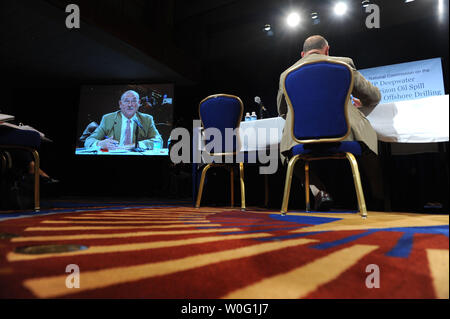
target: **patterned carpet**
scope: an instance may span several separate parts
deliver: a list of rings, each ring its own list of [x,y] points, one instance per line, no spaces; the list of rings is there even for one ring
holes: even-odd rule
[[[106,206],[54,211],[32,217],[9,215],[0,220],[0,298],[98,298],[225,299],[370,298],[382,299],[413,298],[449,298],[449,215],[368,212],[370,217],[364,221],[358,214],[351,212],[312,213],[292,212],[284,217],[274,210],[250,209],[245,212],[230,208],[206,208],[197,209],[184,205],[171,206],[153,205],[127,207],[110,205]],[[56,244],[84,245],[86,250],[37,254],[24,254],[16,250],[26,246],[49,245]],[[79,268],[79,288],[70,288],[76,281],[68,264]]]

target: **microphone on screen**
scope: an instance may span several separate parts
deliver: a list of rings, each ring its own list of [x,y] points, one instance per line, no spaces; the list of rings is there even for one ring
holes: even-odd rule
[[[137,125],[139,128],[144,129],[144,128],[139,121],[140,120],[134,119],[134,121]]]

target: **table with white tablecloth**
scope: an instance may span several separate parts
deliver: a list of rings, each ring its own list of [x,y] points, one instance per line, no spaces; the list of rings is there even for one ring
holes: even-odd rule
[[[449,95],[441,95],[413,100],[395,102],[378,105],[366,115],[371,124],[377,133],[381,148],[380,153],[383,166],[385,193],[387,197],[385,204],[385,209],[390,211],[390,187],[392,179],[395,174],[392,167],[392,159],[391,155],[405,155],[431,153],[438,153],[440,159],[442,170],[442,176],[448,181],[448,167],[445,163],[446,150],[449,139]]]

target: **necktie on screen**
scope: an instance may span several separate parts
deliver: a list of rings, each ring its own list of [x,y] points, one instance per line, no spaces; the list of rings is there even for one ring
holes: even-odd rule
[[[125,138],[124,145],[128,145],[132,143],[131,136],[131,128],[130,126],[131,120],[128,120],[127,122],[127,126],[125,132]]]

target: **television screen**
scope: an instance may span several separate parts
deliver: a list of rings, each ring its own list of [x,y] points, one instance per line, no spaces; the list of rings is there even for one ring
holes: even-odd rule
[[[170,134],[173,124],[173,84],[143,84],[139,85],[86,85],[81,87],[76,146],[75,155],[132,155],[165,156],[169,154],[168,148]]]

